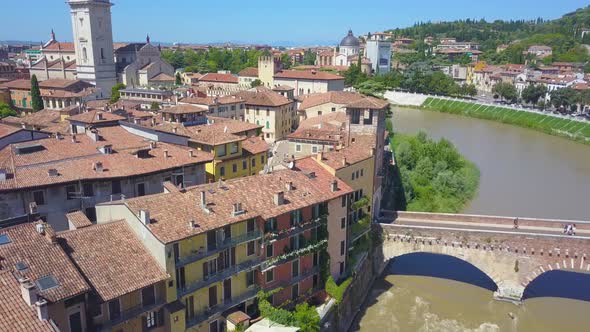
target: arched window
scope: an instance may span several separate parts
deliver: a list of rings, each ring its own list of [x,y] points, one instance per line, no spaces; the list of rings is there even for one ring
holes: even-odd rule
[[[104,49],[102,47],[100,50],[101,55],[101,59],[105,59],[104,53]]]
[[[266,121],[266,129],[270,129],[270,125],[269,121]]]
[[[83,60],[86,61],[88,60],[87,53],[87,49],[84,47],[82,50],[83,55],[82,56]]]

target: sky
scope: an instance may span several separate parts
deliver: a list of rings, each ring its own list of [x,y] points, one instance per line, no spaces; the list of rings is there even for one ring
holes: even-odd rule
[[[207,43],[228,42],[253,43],[290,46],[295,45],[311,46],[321,44],[337,44],[345,35],[350,27],[356,35],[399,27],[410,26],[419,21],[436,21],[460,19],[533,19],[539,17],[552,19],[589,4],[587,0],[422,0],[415,1],[385,0],[297,0],[293,1],[264,0],[110,0],[116,4],[112,7],[114,40],[123,42],[143,41],[148,33],[153,42]],[[51,32],[54,28],[58,41],[71,41],[72,33],[68,7],[65,0],[29,0],[25,1],[3,0],[2,9],[3,13],[20,13],[13,15],[0,14],[0,40],[47,41]]]

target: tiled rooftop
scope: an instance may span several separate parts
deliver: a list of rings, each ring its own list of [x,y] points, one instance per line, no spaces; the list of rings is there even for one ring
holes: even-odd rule
[[[102,110],[93,109],[95,110],[90,110],[86,112],[74,115],[67,118],[70,122],[78,122],[86,124],[95,124],[109,122],[113,122],[123,120],[125,120],[125,118],[110,112],[105,112]]]
[[[61,244],[103,302],[108,301],[167,279],[169,276],[161,268],[134,233],[124,221],[116,221],[111,223],[96,225],[77,230],[63,232],[58,235]]]
[[[27,125],[42,128],[52,126],[60,122],[61,116],[60,111],[54,110],[44,109],[37,112],[35,112],[23,117],[18,117],[10,116],[3,119],[2,118],[2,122],[12,125],[20,127],[22,122]]]
[[[263,106],[272,107],[278,107],[292,103],[292,101],[278,93],[272,90],[265,87],[256,87],[254,91],[249,90],[237,93],[237,97],[238,96],[242,97],[247,105]]]
[[[224,83],[228,83],[237,84],[238,82],[238,77],[235,76],[230,74],[210,73],[208,73],[199,78],[199,81],[207,82]]]
[[[302,101],[299,107],[299,110],[303,110],[323,104],[330,103],[346,105],[354,101],[364,98],[363,95],[355,92],[339,91],[331,91],[333,92],[319,93],[301,96]]]
[[[117,178],[148,174],[184,166],[208,162],[212,160],[212,154],[194,150],[192,158],[189,154],[189,148],[165,143],[158,142],[154,148],[150,148],[150,141],[139,136],[134,135],[119,126],[99,128],[100,141],[96,142],[87,135],[77,135],[75,144],[70,137],[62,139],[50,138],[29,142],[9,145],[0,151],[0,169],[4,169],[8,175],[6,181],[0,181],[0,190],[12,190],[85,180]],[[113,154],[102,154],[98,149],[106,145],[112,145]],[[140,149],[149,151],[149,158],[139,158],[134,155]],[[20,147],[31,147],[36,152],[28,153],[18,153]],[[97,161],[103,164],[103,171],[96,171],[93,166]],[[57,175],[51,175],[49,170],[56,170]],[[165,156],[166,150],[169,157]]]
[[[203,113],[208,112],[208,109],[201,107],[189,104],[179,104],[168,108],[164,108],[159,111],[163,113],[180,114],[188,114]]]
[[[274,78],[283,79],[291,79],[314,80],[344,80],[344,77],[334,74],[328,72],[318,71],[311,71],[289,70],[285,70],[279,72],[274,75]]]
[[[258,68],[252,67],[247,67],[239,72],[238,75],[238,76],[245,77],[258,77]]]
[[[341,148],[342,149],[322,153],[322,162],[334,169],[337,170],[370,158],[373,156],[372,148],[374,148],[376,143],[376,136],[367,134],[368,135],[356,135],[351,138],[345,147]]]
[[[151,222],[147,227],[160,241],[167,243],[176,241],[230,224],[242,221],[259,216],[265,219],[277,216],[294,210],[340,197],[353,192],[350,187],[330,174],[313,160],[305,160],[293,170],[286,170],[278,171],[268,174],[250,176],[217,183],[206,184],[188,188],[186,192],[168,193],[129,199],[124,201],[102,204],[125,204],[137,215],[141,209],[149,210]],[[274,204],[273,199],[274,193],[284,192],[285,204],[278,206]],[[236,216],[232,215],[234,203],[241,203],[244,213]],[[205,192],[207,206],[209,213],[200,207],[200,198],[201,192]],[[335,192],[331,191],[330,185],[333,180],[337,181],[339,189]],[[294,188],[290,191],[286,190],[287,182],[292,182]],[[306,171],[311,168],[316,174],[312,177],[308,176]],[[194,221],[197,227],[189,227],[189,221]]]
[[[204,105],[210,106],[234,104],[243,102],[242,98],[238,98],[235,96],[227,96],[213,97],[210,96],[206,97],[190,97],[180,100],[180,102],[189,104]]]
[[[22,130],[23,129],[14,126],[10,126],[2,123],[0,123],[0,138],[3,138]]]
[[[93,225],[92,223],[85,214],[81,211],[77,211],[66,214],[66,219],[77,229],[91,226]]]
[[[38,223],[28,223],[0,230],[0,234],[6,234],[10,240],[9,244],[0,244],[0,255],[3,259],[0,263],[3,269],[16,270],[15,274],[20,277],[25,277],[34,282],[43,277],[52,276],[57,282],[57,286],[43,290],[39,290],[39,295],[50,302],[55,302],[75,296],[88,291],[89,287],[74,265],[56,241],[52,242],[49,235],[56,235],[49,225],[45,224],[45,235],[40,234],[36,229]],[[27,268],[21,271],[16,268],[16,263],[24,263]]]
[[[249,137],[242,142],[242,148],[248,152],[252,154],[256,154],[265,152],[269,150],[269,146],[262,137]]]

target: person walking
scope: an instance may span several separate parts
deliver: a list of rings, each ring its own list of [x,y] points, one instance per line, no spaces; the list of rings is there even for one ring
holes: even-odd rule
[[[513,222],[514,225],[514,229],[518,229],[519,227],[518,223],[519,219],[520,218],[516,217]]]

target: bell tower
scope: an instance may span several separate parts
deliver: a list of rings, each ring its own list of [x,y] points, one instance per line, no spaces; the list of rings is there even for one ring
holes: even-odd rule
[[[111,89],[117,82],[116,67],[115,67],[111,17],[111,7],[113,4],[108,0],[69,0],[68,3],[71,9],[72,25],[76,57],[77,73],[77,78],[91,83],[100,89],[103,98],[108,98],[111,94]]]

